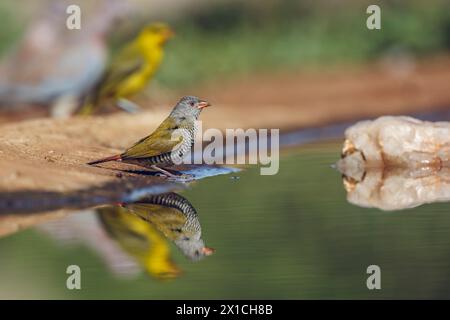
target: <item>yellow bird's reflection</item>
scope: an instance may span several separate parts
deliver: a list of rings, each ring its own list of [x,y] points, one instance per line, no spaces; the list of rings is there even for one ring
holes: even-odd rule
[[[159,195],[146,197],[136,202],[118,206],[101,208],[97,210],[100,221],[110,236],[117,241],[121,248],[131,256],[151,275],[160,279],[175,278],[182,272],[172,259],[168,239],[174,242],[184,255],[193,260],[198,260],[213,253],[213,249],[206,247],[201,236],[201,229],[196,210],[188,200],[174,192]]]

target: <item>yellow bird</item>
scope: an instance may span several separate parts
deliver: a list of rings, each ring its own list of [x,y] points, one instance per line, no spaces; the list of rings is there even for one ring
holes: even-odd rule
[[[159,279],[167,279],[176,278],[182,271],[176,266],[171,257],[171,252],[169,244],[164,235],[153,225],[132,213],[129,209],[117,206],[101,208],[97,210],[98,216],[102,224],[111,237],[117,241],[121,248],[137,261],[149,274]]]
[[[108,103],[114,103],[125,109],[132,109],[136,107],[128,99],[145,88],[161,64],[164,54],[164,47],[168,40],[175,35],[169,26],[163,23],[154,23],[145,27],[131,43],[123,48],[111,62],[101,79],[91,92],[85,97],[84,102],[78,113],[84,115],[88,115],[92,113],[97,109]]]

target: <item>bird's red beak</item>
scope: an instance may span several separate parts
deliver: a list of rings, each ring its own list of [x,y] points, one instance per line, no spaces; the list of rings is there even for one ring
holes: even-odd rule
[[[203,254],[207,256],[208,256],[212,255],[215,251],[215,249],[207,247],[204,247],[201,249]]]
[[[210,106],[212,105],[208,102],[206,101],[200,101],[197,106],[198,109],[202,109]]]

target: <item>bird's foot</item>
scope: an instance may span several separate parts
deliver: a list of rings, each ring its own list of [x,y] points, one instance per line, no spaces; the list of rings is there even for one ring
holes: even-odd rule
[[[152,165],[151,168],[159,172],[159,175],[165,177],[170,180],[175,181],[189,181],[194,179],[194,176],[189,174],[182,173],[178,171],[170,170],[161,168],[155,165]]]
[[[129,113],[136,113],[140,111],[141,111],[141,109],[138,105],[127,99],[121,98],[117,101],[117,106],[123,110]]]
[[[162,173],[158,173],[157,176],[163,177],[170,181],[183,181],[181,182],[191,181],[195,179],[195,177],[194,176],[189,174],[171,175],[170,176]]]

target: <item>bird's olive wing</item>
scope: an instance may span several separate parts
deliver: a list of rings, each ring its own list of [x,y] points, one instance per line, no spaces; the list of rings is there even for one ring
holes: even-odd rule
[[[161,232],[167,237],[172,240],[179,238],[183,233],[183,227],[186,222],[186,215],[179,210],[171,207],[153,204],[141,203],[127,204],[127,208],[138,216],[152,224]]]
[[[140,159],[155,156],[173,151],[183,140],[183,135],[174,135],[175,130],[178,129],[174,120],[168,117],[153,133],[139,141],[122,154],[122,159]]]

